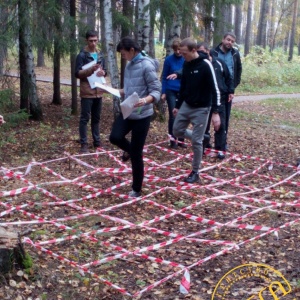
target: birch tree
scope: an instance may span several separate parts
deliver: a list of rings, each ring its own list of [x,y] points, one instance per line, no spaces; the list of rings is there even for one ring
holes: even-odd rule
[[[119,79],[117,62],[116,55],[116,47],[115,43],[112,38],[114,37],[113,32],[112,13],[111,0],[104,0],[103,3],[104,16],[105,32],[106,49],[107,55],[108,68],[112,87],[119,88],[120,84]],[[114,96],[113,99],[113,108],[115,119],[120,113],[120,108],[119,104],[120,104],[119,98]]]
[[[150,15],[149,8],[150,0],[138,0],[138,21],[137,19],[138,25],[138,33],[137,38],[138,36],[138,42],[142,49],[143,49],[147,52],[149,52],[150,46],[149,48],[150,28]]]
[[[42,110],[39,99],[37,93],[36,81],[36,77],[34,69],[34,58],[32,48],[32,42],[30,24],[31,19],[29,10],[31,6],[28,0],[18,0],[18,8],[19,30],[19,56],[20,78],[20,108],[25,110],[30,113],[32,119],[37,120],[43,120],[43,115]]]

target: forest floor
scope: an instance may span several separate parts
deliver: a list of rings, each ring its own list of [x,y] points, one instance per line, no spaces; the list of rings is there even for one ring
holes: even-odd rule
[[[52,84],[38,83],[39,94],[43,107],[45,121],[41,123],[30,121],[6,133],[6,141],[0,149],[2,175],[0,172],[1,226],[21,234],[25,248],[33,260],[33,265],[25,271],[14,270],[7,276],[0,277],[0,299],[131,299],[133,295],[140,295],[140,299],[183,299],[210,300],[221,277],[234,268],[248,263],[265,264],[281,272],[291,286],[291,290],[285,285],[286,296],[280,289],[274,289],[279,299],[300,299],[300,207],[300,175],[295,163],[300,156],[300,99],[290,99],[235,102],[233,108],[229,137],[229,151],[222,162],[208,153],[203,157],[202,183],[195,185],[185,185],[181,179],[189,173],[191,165],[191,148],[172,151],[168,148],[167,122],[152,121],[144,153],[146,172],[143,190],[143,198],[136,201],[125,197],[130,189],[130,162],[122,163],[119,159],[121,152],[109,143],[108,138],[112,122],[112,101],[105,96],[101,120],[101,135],[103,146],[96,154],[92,147],[89,155],[79,155],[78,132],[78,116],[70,116],[70,88],[62,87],[63,106],[52,105]],[[220,298],[215,295],[213,299],[248,299],[269,285],[271,274],[265,277],[251,275],[248,279],[238,278],[228,289],[227,298]],[[181,294],[179,288],[184,272],[190,270],[190,290],[187,295]],[[265,299],[273,299],[271,295],[266,292]]]

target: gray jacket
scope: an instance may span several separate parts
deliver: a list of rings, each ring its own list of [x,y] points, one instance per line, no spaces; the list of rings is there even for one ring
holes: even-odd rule
[[[156,67],[153,59],[139,55],[139,57],[128,63],[125,69],[124,78],[124,89],[125,99],[136,91],[140,98],[143,98],[149,95],[154,96],[154,103],[156,103],[160,100],[161,92],[161,84],[157,76]],[[154,111],[153,110],[153,102],[144,106],[136,108],[134,110],[128,118],[129,119],[142,119],[152,115]]]

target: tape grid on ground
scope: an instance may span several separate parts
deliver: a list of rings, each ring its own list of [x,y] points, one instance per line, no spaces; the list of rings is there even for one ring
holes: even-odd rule
[[[0,191],[0,198],[15,197],[36,190],[52,201],[46,202],[29,201],[25,204],[17,205],[2,201],[1,205],[5,210],[0,213],[1,221],[0,226],[20,226],[35,224],[55,226],[67,233],[61,237],[35,242],[26,236],[23,241],[36,249],[59,260],[72,266],[82,272],[91,274],[94,278],[110,286],[123,294],[133,297],[137,297],[148,291],[177,276],[182,275],[180,292],[186,295],[189,291],[191,282],[189,270],[221,255],[238,249],[242,246],[272,233],[277,235],[280,230],[300,222],[299,213],[280,210],[285,207],[292,207],[296,208],[300,206],[300,199],[286,202],[279,202],[251,196],[251,194],[268,193],[272,195],[282,194],[282,190],[276,188],[285,185],[285,189],[300,187],[299,175],[300,170],[288,164],[277,163],[271,160],[257,157],[226,153],[226,159],[222,161],[208,162],[204,161],[200,176],[210,183],[202,185],[184,183],[182,179],[190,172],[177,166],[186,161],[189,165],[193,154],[168,149],[164,145],[169,141],[164,141],[144,146],[145,173],[144,186],[155,190],[142,197],[133,199],[118,190],[129,186],[131,179],[125,180],[122,174],[127,174],[130,179],[131,170],[130,163],[125,163],[120,160],[119,151],[110,151],[100,148],[94,153],[82,155],[72,155],[66,152],[63,158],[41,162],[33,161],[26,166],[8,169],[1,167],[0,172],[0,180],[7,181],[13,178],[25,186],[16,189]],[[91,271],[91,267],[128,256],[140,258],[180,269],[142,289],[133,293]],[[71,241],[83,238],[112,249],[118,252],[102,259],[79,264],[42,246],[54,244],[58,246],[63,241]],[[187,242],[219,246],[224,248],[187,266],[181,263],[146,254],[164,248],[169,245],[183,244]],[[129,229],[138,229],[168,238],[164,241],[147,246],[138,247],[130,251],[119,245],[115,245],[107,240],[101,241],[96,236],[109,232],[125,232]],[[209,219],[191,213],[194,209],[214,203],[221,203],[229,207],[236,206],[250,211],[239,215],[224,223],[214,219]],[[133,223],[117,216],[106,215],[120,208],[128,208],[133,204],[150,205],[165,213],[151,219]],[[153,227],[154,225],[166,220],[171,220],[176,216],[180,216],[187,220],[208,226],[208,227],[185,235]],[[81,232],[63,223],[83,219],[95,215],[116,224],[116,226]],[[275,211],[293,219],[275,228],[261,224],[240,223],[265,211]],[[259,233],[242,241],[209,239],[202,236],[220,228],[234,228],[239,230]],[[29,211],[35,204],[43,207],[66,206],[80,213],[71,216],[56,218],[50,220]],[[169,191],[175,192],[194,200],[180,209],[161,204],[156,197]],[[73,162],[82,167],[85,172],[76,178],[70,179],[49,167],[63,161]],[[69,185],[88,193],[80,198],[64,200],[48,190],[47,187]],[[92,204],[92,199],[109,195],[126,201],[99,209],[85,208],[84,203]],[[89,177],[95,174],[111,177],[113,184],[116,179],[121,182],[106,188],[97,188],[88,183]],[[36,167],[42,168],[47,174],[58,179],[41,183],[32,183],[28,178]],[[289,169],[290,175],[282,178],[259,173],[264,169],[273,170],[274,166]],[[250,176],[269,181],[269,185],[260,188],[239,183],[246,180]],[[208,171],[221,169],[236,175],[232,178],[227,180],[209,175]],[[97,167],[92,164],[104,156],[119,167]],[[255,161],[257,165],[251,170],[240,170],[234,162]],[[150,158],[152,148],[166,154],[163,162],[158,162]],[[18,213],[32,220],[4,221],[12,214]],[[225,186],[231,186],[231,190],[240,189],[238,193],[230,193],[221,189]],[[290,189],[287,193],[296,197],[300,197],[300,192]],[[205,190],[216,195],[208,197],[201,194]],[[161,171],[168,174],[166,178],[155,173]],[[206,155],[217,152],[208,148]],[[266,205],[259,208],[253,204]]]

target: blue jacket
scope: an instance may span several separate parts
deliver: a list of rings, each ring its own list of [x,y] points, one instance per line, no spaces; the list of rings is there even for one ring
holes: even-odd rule
[[[168,80],[166,79],[168,75],[175,73],[175,71],[177,71],[182,68],[184,62],[184,58],[181,56],[176,56],[175,54],[169,55],[171,56],[166,57],[163,68],[162,77],[162,94],[166,94],[166,90],[179,91],[180,89],[180,80],[178,79],[172,80]]]

